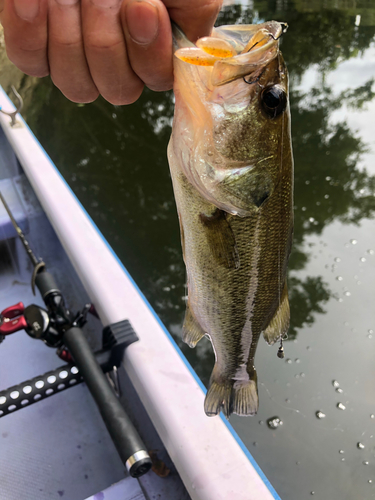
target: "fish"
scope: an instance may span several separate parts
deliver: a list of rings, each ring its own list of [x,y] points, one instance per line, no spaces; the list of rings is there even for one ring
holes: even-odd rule
[[[293,162],[288,91],[288,74],[279,46],[279,39],[286,29],[285,23],[272,21],[261,24],[224,26],[214,28],[210,36],[200,39],[193,45],[177,26],[173,26],[174,47],[174,83],[175,109],[171,136],[168,148],[168,158],[180,226],[182,251],[187,273],[187,306],[182,331],[182,340],[193,348],[206,335],[211,342],[216,357],[204,403],[205,414],[216,416],[222,411],[227,418],[233,413],[242,416],[255,415],[258,409],[257,375],[254,361],[258,340],[262,334],[269,345],[284,339],[289,327],[290,313],[286,277],[293,236]],[[282,345],[277,355],[282,357]]]

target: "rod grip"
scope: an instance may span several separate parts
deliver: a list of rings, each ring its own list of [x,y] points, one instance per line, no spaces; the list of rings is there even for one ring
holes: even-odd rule
[[[133,477],[138,477],[146,473],[152,466],[151,460],[140,437],[108,382],[89,345],[83,332],[79,327],[71,327],[64,335],[64,342],[72,355],[77,366],[85,382],[97,405],[104,422],[121,458],[129,473]]]
[[[35,283],[43,299],[52,292],[56,292],[61,293],[52,274],[46,271],[37,273],[35,279]]]

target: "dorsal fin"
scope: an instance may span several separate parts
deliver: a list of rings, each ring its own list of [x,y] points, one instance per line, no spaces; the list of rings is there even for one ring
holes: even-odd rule
[[[194,348],[199,341],[205,336],[205,333],[196,319],[193,315],[190,308],[189,302],[186,307],[185,317],[182,329],[182,340],[192,348]]]

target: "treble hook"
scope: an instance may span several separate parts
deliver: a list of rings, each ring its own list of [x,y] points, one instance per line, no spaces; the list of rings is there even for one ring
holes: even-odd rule
[[[16,110],[12,112],[8,112],[3,110],[0,108],[0,112],[10,117],[11,121],[10,126],[13,127],[16,123],[16,115],[22,110],[23,104],[23,100],[21,96],[17,91],[14,86],[11,86],[11,89],[18,101],[18,105]]]

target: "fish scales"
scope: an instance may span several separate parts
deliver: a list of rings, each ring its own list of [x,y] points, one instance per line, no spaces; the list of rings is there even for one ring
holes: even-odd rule
[[[289,325],[289,307],[286,288],[286,273],[293,232],[293,168],[288,103],[284,102],[282,111],[276,116],[266,116],[259,103],[265,88],[279,87],[287,92],[287,75],[280,53],[273,50],[276,42],[274,35],[265,50],[269,50],[269,61],[262,54],[248,55],[256,59],[260,57],[262,73],[256,83],[246,83],[241,74],[242,66],[237,71],[241,76],[235,78],[231,67],[228,73],[231,81],[212,86],[212,69],[178,60],[175,65],[175,84],[176,106],[173,130],[168,152],[172,178],[180,224],[183,253],[187,271],[188,301],[182,338],[192,347],[206,334],[213,344],[216,359],[205,401],[205,412],[212,417],[222,410],[226,414],[253,415],[258,409],[257,380],[254,360],[257,344],[262,331],[270,344],[284,336]],[[281,29],[279,23],[258,25],[273,33]],[[180,45],[190,46],[185,38],[175,30]],[[249,26],[249,36],[255,36],[257,27]],[[255,64],[254,72],[260,72]]]

